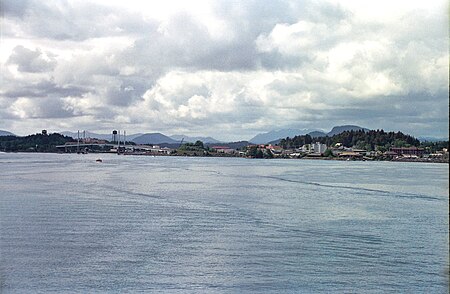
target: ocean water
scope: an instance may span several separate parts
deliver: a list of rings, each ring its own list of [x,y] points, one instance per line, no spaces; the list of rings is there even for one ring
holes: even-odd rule
[[[35,154],[0,154],[0,293],[127,293],[131,292],[204,293],[447,293],[449,280],[449,170],[446,164],[301,160],[256,160],[233,158],[199,158],[102,155],[103,163],[94,162],[101,155]]]

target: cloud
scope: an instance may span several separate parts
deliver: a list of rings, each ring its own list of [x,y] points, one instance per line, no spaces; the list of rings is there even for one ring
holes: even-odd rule
[[[32,73],[41,72],[51,71],[56,65],[56,61],[53,55],[48,53],[44,53],[39,49],[32,50],[19,45],[15,47],[8,61],[8,63],[14,64],[18,66],[18,70],[22,72],[28,72]]]
[[[3,21],[0,61],[2,68],[2,88],[0,92],[0,102],[5,105],[0,112],[0,119],[16,133],[30,132],[37,122],[52,123],[59,128],[99,130],[117,128],[140,132],[155,131],[216,136],[220,139],[246,139],[258,132],[289,127],[330,129],[335,124],[356,123],[372,128],[382,127],[406,130],[415,135],[445,136],[448,132],[448,51],[446,3],[441,1],[425,6],[418,2],[409,2],[406,6],[383,1],[367,8],[358,1],[244,1],[202,1],[191,3],[173,0],[159,6],[154,3],[130,0],[125,6],[121,1],[7,1],[2,1]]]
[[[74,116],[73,115],[73,109],[69,106],[65,104],[63,100],[59,99],[45,98],[38,99],[22,98],[18,98],[9,108],[14,116],[20,119],[28,119],[30,118],[35,119],[37,118],[56,119]]]

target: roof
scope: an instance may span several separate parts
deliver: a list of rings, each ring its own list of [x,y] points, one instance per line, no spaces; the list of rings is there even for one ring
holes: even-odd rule
[[[340,156],[362,156],[361,154],[356,152],[349,151],[347,152],[343,152],[338,155]]]

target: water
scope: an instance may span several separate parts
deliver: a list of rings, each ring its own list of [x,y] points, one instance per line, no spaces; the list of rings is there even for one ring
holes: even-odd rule
[[[98,155],[16,154],[0,153],[0,285],[1,293],[85,293],[108,292],[247,293],[350,293],[448,293],[449,245],[448,164],[372,162],[345,162],[306,160],[253,160],[233,158],[191,158],[102,155],[103,163],[94,162]]]

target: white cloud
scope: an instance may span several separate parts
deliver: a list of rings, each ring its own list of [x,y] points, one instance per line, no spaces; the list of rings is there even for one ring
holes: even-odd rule
[[[369,3],[358,1],[247,1],[238,3],[226,1],[172,1],[157,3],[145,1],[58,1],[50,2],[28,1],[18,4],[5,0],[0,57],[2,76],[0,126],[20,134],[46,122],[62,128],[99,130],[122,126],[130,131],[158,131],[216,136],[220,139],[245,139],[257,132],[286,127],[330,128],[338,123],[359,123],[366,127],[403,129],[416,135],[446,136],[448,123],[448,30],[447,3],[443,1],[428,3],[420,1],[380,1]]]

